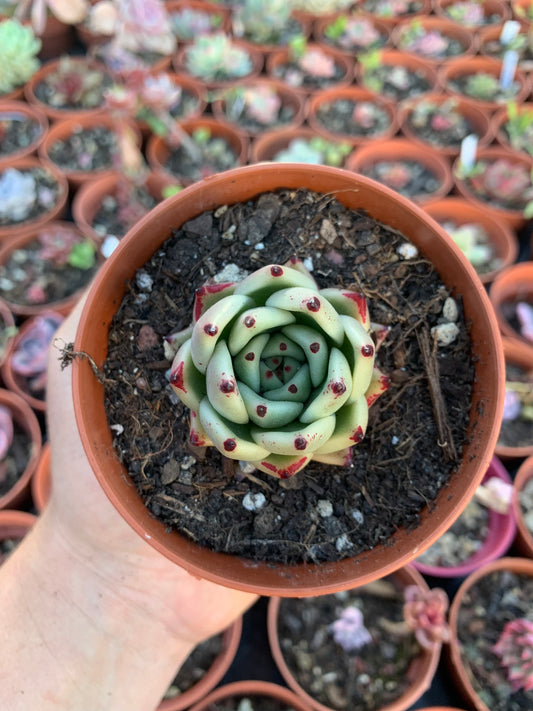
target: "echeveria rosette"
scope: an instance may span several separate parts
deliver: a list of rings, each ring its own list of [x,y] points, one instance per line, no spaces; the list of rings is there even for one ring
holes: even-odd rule
[[[351,459],[351,447],[362,440],[366,430],[369,406],[388,386],[389,380],[374,365],[376,347],[370,333],[370,323],[366,301],[361,294],[341,289],[320,289],[301,261],[293,258],[287,265],[268,265],[251,274],[239,283],[207,285],[198,290],[194,307],[193,326],[166,339],[173,349],[178,348],[170,372],[170,383],[180,399],[191,411],[190,442],[200,446],[213,445],[226,457],[252,463],[257,469],[282,478],[289,478],[314,459],[328,464],[347,465]]]

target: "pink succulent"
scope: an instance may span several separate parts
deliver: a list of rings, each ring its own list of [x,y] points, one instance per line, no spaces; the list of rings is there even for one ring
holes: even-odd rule
[[[319,48],[307,50],[298,62],[299,65],[302,70],[311,76],[325,78],[332,78],[335,74],[335,63],[333,59],[320,49]]]
[[[265,85],[247,88],[244,91],[244,102],[249,115],[263,125],[269,125],[275,121],[281,107],[281,100],[275,90]]]
[[[436,113],[431,117],[430,124],[431,128],[436,131],[445,131],[451,129],[456,123],[449,117],[441,113]]]
[[[405,187],[409,183],[411,176],[409,169],[406,166],[399,162],[392,162],[383,167],[383,168],[380,172],[381,179],[390,187],[397,190]]]
[[[363,101],[356,104],[353,110],[352,117],[354,122],[364,128],[369,129],[374,125],[376,114],[376,109],[373,103]]]
[[[10,409],[0,404],[0,460],[3,460],[7,454],[12,443],[14,431],[12,414]]]
[[[28,379],[30,390],[35,393],[44,390],[46,380],[46,373],[48,358],[48,350],[57,329],[63,320],[62,316],[54,312],[50,311],[34,318],[32,324],[21,337],[12,355],[12,368],[18,374]]]
[[[416,585],[410,585],[405,588],[403,613],[405,622],[414,632],[417,640],[421,646],[427,649],[433,649],[440,644],[449,640],[450,632],[446,619],[446,614],[449,603],[448,598],[444,590],[437,588],[426,590]]]
[[[491,650],[501,659],[501,664],[507,671],[507,678],[513,691],[523,690],[528,691],[533,690],[533,622],[525,617],[507,622],[498,641]]]
[[[46,303],[48,297],[45,290],[42,285],[38,283],[34,283],[26,290],[25,294],[25,298],[28,303],[33,304],[41,304]]]
[[[332,623],[330,627],[333,632],[334,640],[338,644],[347,652],[358,650],[367,644],[372,641],[372,637],[364,625],[363,616],[362,612],[356,606],[349,606],[343,610],[340,617]]]
[[[516,307],[516,315],[519,322],[521,335],[526,339],[533,342],[533,306],[525,302],[519,302]]]
[[[180,101],[181,95],[181,87],[173,83],[168,74],[161,73],[156,75],[146,75],[139,88],[139,100],[146,106],[151,109],[156,113],[168,111]]]
[[[409,50],[428,57],[439,57],[445,54],[449,44],[449,41],[436,31],[432,31],[422,35],[414,40],[409,46]]]
[[[44,260],[49,260],[54,262],[59,265],[66,264],[74,246],[80,241],[80,236],[76,230],[62,225],[58,225],[43,229],[38,235],[37,238],[41,245],[39,252],[39,257]]]
[[[117,24],[113,42],[122,48],[131,52],[153,51],[159,54],[168,55],[173,53],[176,48],[176,38],[172,30],[169,16],[162,0],[116,0],[118,9]]]
[[[487,165],[484,171],[478,175],[471,178],[473,185],[479,189],[484,189],[489,196],[499,199],[523,201],[525,194],[531,190],[531,181],[529,169],[519,164],[513,162],[505,158],[501,158]]]

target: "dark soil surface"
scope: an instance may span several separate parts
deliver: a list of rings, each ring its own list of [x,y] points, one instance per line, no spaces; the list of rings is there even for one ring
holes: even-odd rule
[[[223,138],[213,136],[204,143],[196,145],[200,151],[200,156],[193,156],[183,147],[171,148],[164,168],[178,178],[185,178],[189,181],[195,182],[213,174],[233,168],[238,165],[238,157],[228,142]]]
[[[113,157],[117,154],[118,146],[116,134],[107,127],[101,126],[96,126],[84,129],[80,127],[64,140],[58,140],[49,148],[49,158],[65,172],[79,171],[84,172],[94,172],[111,169],[113,165]]]
[[[382,620],[398,623],[403,621],[403,593],[392,585],[390,578],[385,578],[376,586],[371,584],[348,592],[305,599],[282,599],[278,621],[278,632],[281,651],[289,668],[298,682],[311,697],[328,708],[351,711],[373,711],[385,707],[403,694],[414,680],[409,670],[413,661],[422,652],[412,633],[396,635],[382,625]],[[353,606],[361,611],[364,625],[372,639],[358,650],[347,652],[335,641],[331,627],[345,609]],[[379,589],[385,580],[391,584],[391,597],[382,597],[373,593],[372,589]]]
[[[437,191],[441,185],[439,179],[428,168],[418,161],[414,160],[400,162],[408,168],[410,175],[409,179],[405,185],[398,186],[389,182],[387,177],[390,171],[397,163],[393,161],[380,161],[368,166],[364,166],[360,169],[363,174],[380,182],[387,185],[401,194],[414,200],[426,197]]]
[[[469,134],[477,134],[470,121],[463,116],[461,121],[448,128],[437,130],[432,127],[432,122],[435,116],[439,116],[438,107],[434,111],[429,111],[425,125],[416,125],[413,121],[413,115],[411,111],[407,120],[407,125],[414,135],[420,140],[433,146],[438,148],[453,147],[459,151],[463,139]]]
[[[28,117],[21,113],[13,112],[0,111],[0,156],[6,156],[26,148],[31,145],[39,138],[42,133],[41,127],[37,121]]]
[[[506,671],[501,665],[500,658],[492,651],[492,647],[496,644],[507,622],[515,619],[526,618],[533,622],[532,602],[533,598],[533,578],[524,575],[520,575],[507,571],[496,571],[484,577],[470,588],[460,608],[457,621],[457,636],[462,647],[461,654],[471,682],[479,696],[491,711],[530,711],[533,707],[533,691],[512,691],[507,679]]]
[[[7,559],[16,548],[21,541],[21,539],[7,538],[0,541],[0,566]]]
[[[241,107],[240,101],[224,101],[224,110],[225,116],[228,121],[237,125],[246,132],[253,134],[259,134],[267,130],[271,130],[284,127],[291,123],[294,119],[295,113],[292,107],[288,105],[282,105],[279,110],[276,119],[268,125],[262,124],[254,117],[250,115],[246,107]]]
[[[424,72],[414,71],[408,70],[404,72],[402,67],[393,67],[389,65],[383,65],[369,71],[364,71],[362,81],[363,85],[379,94],[395,101],[401,101],[408,98],[412,98],[432,90],[432,84],[426,77]]]
[[[276,30],[266,42],[258,44],[251,34],[246,32],[242,34],[236,32],[234,27],[234,35],[247,41],[253,44],[257,44],[259,47],[263,44],[270,45],[268,44],[274,45],[277,47],[288,45],[293,38],[303,33],[303,27],[301,23],[294,18],[289,18],[289,20],[284,28],[280,31],[276,29]]]
[[[170,108],[169,112],[174,119],[184,119],[195,113],[199,103],[198,99],[195,95],[183,88],[182,88],[179,102],[174,106]]]
[[[30,221],[51,210],[61,196],[61,190],[59,185],[53,175],[46,170],[41,168],[16,169],[25,174],[30,173],[34,178],[36,185],[36,198],[24,216],[16,220],[0,216],[0,226],[8,226]]]
[[[468,85],[469,75],[465,75],[456,77],[447,81],[447,89],[451,91],[456,92],[471,99],[478,101],[494,102],[502,104],[512,100],[517,96],[521,89],[520,83],[516,81],[507,89],[500,89],[492,94],[490,97],[479,97],[469,92]]]
[[[358,212],[347,210],[331,196],[287,190],[261,196],[257,204],[238,204],[202,214],[179,229],[136,276],[110,330],[108,358],[104,368],[108,424],[125,428],[116,438],[116,450],[151,512],[170,527],[211,548],[257,559],[292,562],[314,562],[349,557],[380,544],[387,544],[397,528],[416,528],[422,508],[429,506],[452,475],[463,444],[470,402],[473,373],[467,329],[461,324],[457,342],[436,352],[429,345],[429,329],[441,321],[442,306],[448,295],[432,265],[420,257],[403,262],[395,250],[406,242],[405,237]],[[313,462],[285,483],[258,472],[237,475],[237,462],[223,457],[215,448],[197,449],[189,443],[189,412],[170,392],[166,374],[170,364],[163,355],[162,338],[190,324],[195,290],[230,263],[250,272],[268,263],[283,264],[293,255],[312,260],[314,276],[320,285],[353,287],[367,295],[372,321],[390,326],[390,332],[378,353],[378,366],[391,377],[391,388],[371,408],[366,438],[355,448],[353,463],[344,469]],[[253,513],[241,505],[246,493],[265,495],[265,506]],[[434,369],[440,373],[441,407],[434,411],[428,381],[436,396]],[[438,435],[444,425],[450,435]]]
[[[14,436],[13,441],[5,457],[0,463],[0,496],[4,496],[16,483],[24,471],[28,463],[30,456],[31,437],[14,422]]]
[[[289,62],[278,65],[272,70],[271,75],[276,78],[280,79],[292,87],[310,90],[319,90],[328,88],[340,82],[343,78],[345,74],[345,68],[335,62],[335,71],[333,76],[327,77],[313,76],[303,71],[296,62]]]
[[[388,112],[383,108],[376,104],[370,104],[370,102],[358,102],[346,99],[339,99],[333,102],[321,104],[316,113],[317,119],[327,131],[338,134],[342,134],[352,136],[376,136],[385,132],[391,123],[391,118]],[[362,104],[369,104],[373,113],[371,126],[356,121],[353,116],[355,107]]]
[[[274,699],[261,696],[242,696],[211,703],[205,711],[292,711],[292,708],[281,702]]]
[[[502,421],[498,439],[498,446],[516,447],[529,446],[533,445],[533,421],[527,419],[519,415],[516,419]],[[533,398],[533,372],[528,373],[523,369],[511,363],[506,363],[506,381],[529,383],[530,398]]]
[[[197,646],[185,661],[165,694],[164,699],[174,698],[182,694],[199,682],[205,675],[221,652],[223,635],[219,634],[206,640]]]

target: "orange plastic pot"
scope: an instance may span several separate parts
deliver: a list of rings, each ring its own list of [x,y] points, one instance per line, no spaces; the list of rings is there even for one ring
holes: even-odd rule
[[[43,445],[40,457],[36,468],[31,480],[31,493],[33,502],[36,509],[41,514],[48,502],[50,497],[52,483],[51,478],[50,459],[50,446],[47,441]]]
[[[339,78],[328,80],[328,88],[335,86],[337,87],[350,85],[354,77],[354,61],[349,56],[330,47],[310,42],[307,45],[307,50],[319,50],[333,60],[335,64],[339,69],[341,73]],[[288,47],[284,47],[272,52],[267,56],[266,63],[266,71],[269,76],[285,81],[285,79],[278,74],[283,66],[291,63],[290,51]],[[290,84],[291,87],[308,95],[317,90],[310,86],[295,86]]]
[[[0,511],[0,540],[4,540],[11,539],[20,540],[24,537],[37,521],[37,517],[31,513],[14,509],[4,509]],[[0,556],[0,564],[3,562],[1,554]]]
[[[289,708],[295,711],[310,711],[309,707],[300,700],[293,692],[286,688],[274,683],[260,680],[246,680],[231,683],[218,688],[201,701],[188,710],[191,711],[210,711],[216,708],[215,704],[222,701],[232,699],[238,699],[244,697],[256,696],[277,701]]]
[[[412,143],[407,140],[399,138],[371,143],[360,148],[347,159],[346,169],[365,175],[368,169],[381,162],[411,161],[419,163],[427,169],[438,180],[438,187],[433,193],[412,197],[413,201],[419,204],[425,204],[432,200],[443,198],[450,192],[453,184],[452,176],[448,159],[431,148],[427,148],[422,152],[414,151]]]
[[[475,54],[477,47],[477,42],[473,32],[458,24],[441,17],[431,16],[424,16],[411,19],[404,20],[396,25],[391,34],[391,40],[394,47],[401,51],[416,55],[421,57],[427,61],[438,63],[445,61],[446,57],[436,57],[411,50],[406,46],[405,35],[411,29],[413,22],[419,23],[422,28],[426,33],[433,32],[437,32],[444,38],[457,41],[461,46],[462,50],[460,56],[469,56]]]
[[[531,378],[533,383],[533,345],[529,345],[514,338],[505,337],[502,339],[504,352],[505,362],[509,364],[517,366],[526,372],[531,374]],[[495,450],[496,455],[504,459],[520,458],[533,456],[533,440],[530,445],[514,446],[503,445],[497,442]]]
[[[498,274],[516,261],[519,249],[518,239],[514,231],[504,221],[496,220],[481,207],[461,198],[453,197],[447,197],[442,200],[431,202],[425,205],[426,212],[440,224],[451,221],[457,225],[472,224],[479,224],[488,234],[490,243],[494,250],[496,256],[500,262],[500,267],[496,270],[478,275],[483,284],[490,284]]]
[[[506,557],[489,563],[473,573],[464,581],[456,593],[450,607],[449,622],[451,637],[448,648],[449,665],[455,684],[467,703],[468,707],[476,711],[491,711],[481,699],[473,687],[470,674],[465,667],[461,654],[461,646],[458,636],[458,616],[461,605],[471,587],[484,577],[496,571],[510,571],[520,575],[533,576],[533,561],[527,559]]]
[[[394,103],[364,88],[349,86],[329,89],[316,93],[308,99],[307,110],[307,122],[317,133],[328,140],[348,142],[354,146],[358,146],[374,140],[383,140],[393,137],[398,129],[398,113]],[[321,122],[317,116],[317,111],[321,106],[343,100],[353,101],[355,105],[364,102],[369,102],[386,112],[389,118],[389,125],[379,133],[358,135],[343,133],[336,133],[329,129],[327,125]]]
[[[492,16],[497,16],[497,22],[493,23],[500,25],[506,20],[510,18],[510,11],[509,4],[500,0],[485,0],[482,4],[484,17],[489,18]],[[448,7],[461,3],[461,0],[434,0],[433,5],[434,11],[436,15],[445,17],[454,21],[448,13]],[[473,29],[478,29],[482,25],[470,25],[463,25]]]
[[[478,138],[478,144],[480,148],[487,146],[491,143],[493,136],[490,119],[486,112],[482,111],[478,106],[464,98],[457,97],[453,99],[442,93],[426,94],[420,97],[404,102],[400,111],[399,121],[401,133],[420,148],[425,150],[428,146],[446,156],[451,157],[459,155],[460,151],[460,145],[450,146],[438,146],[425,140],[410,126],[409,119],[414,109],[418,104],[432,103],[440,106],[446,102],[453,101],[455,105],[455,110],[471,125],[472,131]]]
[[[204,676],[194,685],[176,697],[162,700],[155,711],[182,711],[189,708],[204,698],[221,681],[234,659],[240,642],[242,631],[242,617],[240,617],[223,633],[222,648],[220,653]]]
[[[4,495],[0,496],[0,510],[15,508],[23,503],[30,493],[30,483],[40,457],[42,438],[40,426],[37,417],[27,402],[16,393],[0,388],[0,403],[11,411],[14,424],[29,436],[31,443],[25,468],[14,485]]]
[[[363,0],[362,2],[357,4],[357,9],[370,16],[376,16],[390,27],[394,27],[399,22],[405,19],[412,19],[424,16],[430,14],[432,7],[432,0],[420,0],[419,5],[416,10],[393,14],[386,14],[374,8],[371,0]]]
[[[12,162],[9,167],[22,171],[27,171],[39,168],[43,170],[54,178],[58,185],[58,195],[53,206],[33,219],[19,222],[9,225],[0,226],[0,244],[12,239],[16,236],[24,235],[40,229],[49,222],[55,219],[60,219],[65,213],[68,195],[68,183],[65,176],[55,167],[51,165],[45,164],[37,157],[28,156]],[[0,170],[0,173],[4,170],[7,166]]]
[[[530,23],[533,21],[533,8],[531,0],[512,0],[511,7],[514,17],[520,20]]]
[[[502,304],[506,302],[516,302],[524,300],[533,305],[533,261],[516,263],[501,272],[494,281],[489,292],[490,299],[501,331],[503,335],[520,341],[531,350],[533,347],[533,343],[524,338],[521,334],[512,327],[502,311]]]
[[[476,371],[472,393],[471,420],[467,430],[462,459],[448,486],[441,491],[432,510],[423,511],[418,529],[408,532],[400,529],[390,542],[342,562],[293,566],[256,562],[202,548],[176,532],[169,533],[164,525],[151,515],[113,451],[113,436],[106,419],[103,389],[86,360],[76,360],[73,367],[74,402],[80,437],[94,472],[111,502],[134,530],[145,540],[170,559],[196,575],[226,586],[268,595],[305,596],[321,594],[354,587],[383,576],[406,564],[428,547],[451,525],[468,503],[488,467],[497,437],[503,404],[504,363],[498,327],[486,293],[470,264],[441,228],[416,205],[375,182],[347,171],[321,166],[294,164],[259,164],[225,172],[196,183],[163,202],[133,228],[99,271],[87,298],[75,341],[75,349],[88,352],[100,368],[105,360],[109,325],[134,274],[179,226],[207,210],[251,199],[263,193],[281,188],[303,188],[335,196],[350,209],[360,208],[412,239],[422,253],[434,263],[444,282],[452,291],[462,296],[466,320],[470,325],[473,362]]]
[[[268,131],[254,139],[250,152],[250,163],[256,163],[266,161],[272,161],[279,152],[286,149],[293,140],[300,139],[308,141],[319,136],[318,132],[312,128],[305,126],[290,128]],[[342,138],[338,137],[335,140],[340,143]]]
[[[74,44],[74,31],[73,27],[62,22],[56,17],[48,11],[45,26],[43,32],[39,37],[41,41],[41,49],[39,53],[40,59],[47,60],[58,57],[69,52],[72,48]]]
[[[524,487],[533,477],[533,455],[523,461],[516,474],[514,482],[514,489],[513,506],[517,524],[517,528],[515,540],[515,545],[519,553],[529,558],[533,558],[533,535],[524,520],[524,511],[520,503],[520,493]]]
[[[349,49],[345,49],[335,40],[328,38],[325,33],[328,27],[340,17],[350,17],[356,14],[344,11],[330,14],[321,17],[315,18],[313,34],[317,42],[321,46],[331,47],[353,59],[354,53],[363,52],[382,47],[388,44],[390,40],[390,26],[386,23],[374,16],[370,15],[357,15],[360,19],[370,23],[379,34],[380,38],[375,44],[370,47],[364,45],[353,46]]]
[[[506,131],[504,130],[508,120],[508,111],[507,107],[503,107],[493,115],[491,122],[491,132],[499,145],[503,148],[515,153],[521,153],[526,149],[525,140],[523,145],[513,145]],[[517,107],[518,114],[529,112],[533,112],[533,102],[526,102]],[[529,154],[533,156],[533,145],[530,144],[526,147],[529,148]]]
[[[234,22],[233,17],[230,22],[231,31],[234,37],[238,38],[241,43],[250,50],[255,51],[259,51],[265,58],[274,52],[278,51],[280,47],[287,46],[287,43],[257,43],[243,35],[240,34],[238,24]],[[298,23],[299,27],[297,35],[309,40],[312,30],[312,19],[307,13],[296,10],[292,12],[293,19]]]
[[[36,122],[39,128],[39,132],[35,139],[26,146],[21,148],[14,152],[9,154],[0,155],[0,170],[12,164],[14,160],[32,155],[36,152],[45,137],[49,127],[47,117],[41,110],[22,101],[10,101],[4,100],[0,95],[0,121],[10,118],[19,117],[22,119],[30,119]]]
[[[407,674],[412,683],[403,694],[383,707],[378,711],[404,711],[417,701],[430,687],[437,670],[440,656],[441,646],[437,645],[433,650],[422,649],[419,656],[413,660]],[[314,711],[334,711],[334,708],[323,704],[313,697],[311,690],[302,687],[288,665],[282,651],[278,634],[278,621],[282,599],[278,597],[272,597],[268,602],[267,623],[268,639],[272,655],[277,667],[288,686]],[[410,566],[405,566],[394,573],[394,580],[402,589],[410,585],[415,585],[425,590],[430,590],[421,574]]]

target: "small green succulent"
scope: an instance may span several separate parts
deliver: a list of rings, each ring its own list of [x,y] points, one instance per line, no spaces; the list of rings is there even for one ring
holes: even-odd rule
[[[0,22],[0,95],[11,91],[27,82],[40,66],[37,55],[41,47],[41,41],[35,36],[31,27],[24,26],[16,20],[8,19]]]
[[[214,445],[225,457],[251,463],[258,469],[274,476],[288,478],[303,468],[313,459],[330,464],[345,465],[350,462],[352,446],[363,439],[367,424],[369,406],[388,386],[389,380],[374,365],[376,346],[370,334],[370,323],[366,301],[361,294],[342,289],[320,289],[301,261],[295,258],[285,265],[268,265],[247,276],[242,282],[206,285],[197,292],[192,326],[167,338],[167,356],[175,353],[170,372],[170,382],[177,396],[191,411],[190,441],[199,446]]]
[[[208,81],[226,80],[244,77],[252,72],[253,66],[249,53],[244,49],[236,45],[229,36],[220,32],[210,35],[202,35],[197,37],[191,45],[187,48],[185,62],[187,71],[192,75]]]

